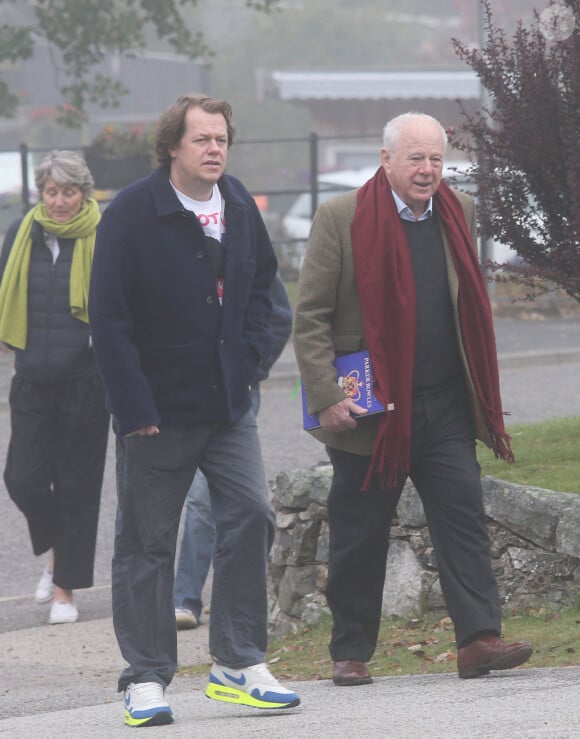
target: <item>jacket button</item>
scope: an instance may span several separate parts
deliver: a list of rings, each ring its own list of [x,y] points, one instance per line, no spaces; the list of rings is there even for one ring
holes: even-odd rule
[[[202,250],[198,250],[195,255],[198,260],[202,259],[204,258],[204,254]]]
[[[212,296],[207,296],[206,298],[206,302],[209,306],[210,305],[214,303],[214,300]]]
[[[218,386],[214,384],[214,385],[211,386],[212,391],[214,392],[218,392],[219,388]]]

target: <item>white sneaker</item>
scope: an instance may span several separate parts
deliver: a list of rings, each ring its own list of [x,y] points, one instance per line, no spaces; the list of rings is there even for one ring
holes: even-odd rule
[[[130,683],[127,687],[124,694],[125,713],[124,718],[125,724],[134,727],[161,725],[173,722],[173,712],[164,697],[164,689],[161,684],[154,682],[145,682],[143,683]]]
[[[283,687],[269,671],[266,664],[262,663],[241,669],[232,669],[213,662],[205,695],[216,700],[246,705],[254,707],[276,709],[294,707],[300,705],[300,698],[296,693]]]
[[[74,603],[55,601],[52,606],[49,617],[48,622],[51,625],[66,623],[73,623],[77,621],[78,617],[78,610]]]
[[[43,572],[38,582],[35,594],[35,600],[37,604],[42,604],[52,601],[54,589],[53,578],[53,574],[47,566]]]
[[[176,626],[178,630],[194,629],[199,625],[199,621],[190,609],[180,607],[175,609]]]

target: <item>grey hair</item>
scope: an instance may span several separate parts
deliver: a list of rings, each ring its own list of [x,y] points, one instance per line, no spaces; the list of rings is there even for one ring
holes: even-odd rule
[[[401,132],[405,124],[416,118],[424,119],[432,122],[438,126],[441,132],[444,152],[446,150],[448,139],[445,129],[437,119],[427,114],[419,112],[408,112],[397,116],[388,121],[383,130],[383,147],[391,151],[396,149]]]
[[[85,198],[90,197],[94,187],[94,180],[83,156],[76,152],[68,150],[53,150],[43,158],[35,170],[35,181],[38,191],[42,192],[49,176],[57,185],[73,185],[79,188]]]

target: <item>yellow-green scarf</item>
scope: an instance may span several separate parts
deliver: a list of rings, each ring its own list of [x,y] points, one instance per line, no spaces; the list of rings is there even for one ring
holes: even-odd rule
[[[33,207],[24,218],[17,232],[0,286],[0,340],[18,349],[26,348],[27,328],[27,308],[28,280],[32,240],[31,235],[32,224],[35,220],[47,231],[59,238],[75,239],[70,276],[70,297],[71,313],[75,318],[88,323],[88,299],[90,275],[94,251],[96,228],[100,218],[100,210],[97,202],[91,198],[84,205],[78,214],[65,224],[50,219],[41,203]]]

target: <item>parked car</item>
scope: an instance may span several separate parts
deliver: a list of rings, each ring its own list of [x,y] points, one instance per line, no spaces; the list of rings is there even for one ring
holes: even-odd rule
[[[371,168],[342,170],[328,173],[320,174],[318,178],[318,205],[323,202],[345,191],[360,187],[376,172],[376,167]],[[312,218],[311,208],[312,202],[311,194],[308,190],[299,195],[283,218],[282,222],[286,235],[291,239],[304,240],[308,239]]]
[[[298,196],[281,221],[287,238],[295,242],[296,259],[301,263],[304,253],[305,243],[308,238],[312,221],[311,205],[312,201],[310,191],[305,191]],[[375,174],[377,167],[343,170],[320,174],[318,180],[318,205],[344,191],[360,187]],[[466,173],[470,166],[469,162],[456,161],[447,163],[443,173],[444,179],[453,187],[474,194],[476,187],[472,178]],[[519,258],[515,251],[498,242],[492,241],[486,258],[499,263],[512,263]]]

